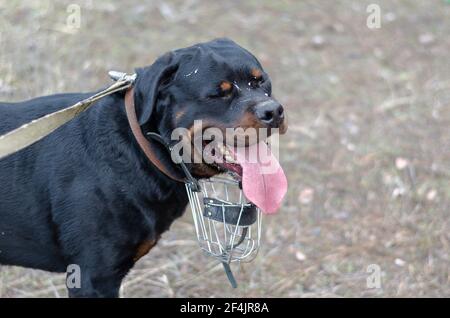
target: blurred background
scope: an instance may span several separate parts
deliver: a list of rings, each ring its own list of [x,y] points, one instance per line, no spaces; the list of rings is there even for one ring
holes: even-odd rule
[[[265,217],[262,251],[254,263],[233,267],[240,286],[236,291],[231,288],[220,264],[202,255],[194,238],[194,227],[189,213],[175,223],[152,252],[142,259],[124,281],[121,295],[125,297],[259,297],[373,297],[403,297],[450,296],[450,0],[388,1],[260,0],[199,1],[128,0],[122,1],[26,1],[0,0],[0,101],[18,101],[52,93],[96,90],[110,83],[107,72],[112,69],[132,72],[135,67],[149,65],[158,56],[167,51],[224,36],[231,38],[255,54],[272,77],[274,95],[285,105],[289,116],[290,129],[281,142],[280,159],[289,180],[290,188],[282,209],[277,215]],[[66,297],[64,276],[35,270],[0,266],[0,297]],[[372,3],[379,7],[380,27],[368,22],[367,6]]]

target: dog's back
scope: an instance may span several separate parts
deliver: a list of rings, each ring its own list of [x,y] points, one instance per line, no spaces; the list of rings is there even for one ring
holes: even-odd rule
[[[0,102],[0,136],[20,126],[21,125],[73,104],[85,98],[89,97],[93,93],[66,93],[35,98],[30,100],[14,103],[6,103]]]

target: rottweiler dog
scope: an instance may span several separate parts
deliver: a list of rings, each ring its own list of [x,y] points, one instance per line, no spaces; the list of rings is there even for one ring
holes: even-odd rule
[[[130,128],[124,105],[125,92],[117,92],[102,99],[93,106],[43,139],[24,149],[0,160],[0,264],[20,266],[65,273],[69,264],[77,264],[81,270],[81,288],[68,288],[69,297],[117,297],[122,280],[138,259],[147,253],[156,243],[163,232],[167,231],[174,220],[182,215],[188,202],[184,184],[173,180],[158,169],[144,154]],[[150,66],[136,69],[137,78],[132,89],[138,122],[143,132],[157,132],[169,143],[174,128],[181,127],[192,129],[194,120],[202,119],[206,125],[224,129],[228,127],[280,128],[281,133],[286,130],[283,107],[271,96],[271,82],[258,60],[248,51],[228,39],[218,39],[169,52],[160,57]],[[42,97],[18,103],[0,103],[0,135],[47,114],[69,106],[95,93],[68,93]],[[226,171],[233,165],[200,163],[189,164],[188,168],[196,178],[207,178]],[[179,172],[164,147],[156,146],[158,158],[175,174]]]

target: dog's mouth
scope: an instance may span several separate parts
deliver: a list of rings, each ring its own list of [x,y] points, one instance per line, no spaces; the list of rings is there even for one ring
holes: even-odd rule
[[[202,141],[203,162],[202,166],[207,167],[210,172],[213,171],[213,175],[223,173],[227,173],[231,175],[236,179],[242,182],[242,189],[245,196],[265,213],[275,213],[279,208],[282,200],[287,190],[287,179],[277,159],[267,145],[265,141],[260,141],[250,145],[238,147],[228,145],[224,143],[217,143],[213,141]]]
[[[212,141],[203,141],[203,159],[204,163],[219,173],[225,172],[230,174],[236,179],[242,179],[242,167],[236,160],[235,152],[231,150],[231,147],[223,143],[219,144]]]

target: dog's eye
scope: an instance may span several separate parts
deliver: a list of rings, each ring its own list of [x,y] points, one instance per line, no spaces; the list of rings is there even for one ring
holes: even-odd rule
[[[259,88],[263,82],[264,82],[262,77],[253,77],[248,84],[251,88]]]

